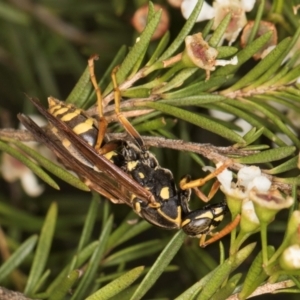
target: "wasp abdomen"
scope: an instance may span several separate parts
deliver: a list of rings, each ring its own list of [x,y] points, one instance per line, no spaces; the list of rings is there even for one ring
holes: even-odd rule
[[[98,129],[95,125],[95,119],[92,118],[85,115],[82,110],[75,107],[61,102],[53,97],[49,97],[48,100],[49,105],[49,109],[48,109],[51,114],[67,124],[76,134],[86,141],[89,145],[93,147],[95,146],[98,134]]]

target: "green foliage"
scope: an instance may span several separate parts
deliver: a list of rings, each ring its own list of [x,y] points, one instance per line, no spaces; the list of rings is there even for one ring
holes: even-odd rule
[[[299,246],[299,212],[298,201],[299,187],[299,83],[299,15],[293,13],[289,2],[274,1],[269,13],[263,0],[246,17],[255,19],[248,43],[243,49],[237,40],[231,46],[222,40],[232,22],[230,12],[213,31],[213,20],[194,24],[204,2],[199,0],[189,19],[180,21],[180,30],[172,21],[169,30],[157,41],[151,41],[152,36],[159,24],[162,12],[149,3],[149,13],[144,31],[137,37],[128,20],[124,26],[124,21],[135,12],[140,1],[97,1],[91,0],[78,3],[73,0],[61,1],[17,2],[0,3],[0,17],[2,44],[0,51],[1,98],[0,102],[2,127],[14,127],[16,113],[30,114],[33,110],[22,91],[31,96],[38,96],[46,106],[46,97],[52,95],[84,109],[88,115],[97,115],[96,94],[91,83],[87,57],[95,53],[99,54],[95,72],[103,97],[104,110],[109,119],[115,121],[113,102],[114,96],[111,74],[114,69],[122,98],[121,108],[125,115],[136,117],[130,120],[137,130],[152,136],[144,139],[147,145],[152,146],[162,166],[171,170],[177,179],[187,172],[194,178],[205,177],[200,167],[220,161],[236,172],[246,165],[260,166],[263,175],[272,181],[272,188],[281,192],[276,197],[270,192],[268,201],[287,202],[293,195],[294,203],[288,214],[280,212],[272,224],[262,224],[248,233],[242,214],[241,228],[231,230],[231,239],[225,237],[220,244],[209,245],[205,250],[199,248],[196,240],[188,239],[181,229],[177,233],[156,229],[124,205],[113,204],[96,194],[90,199],[87,186],[58,162],[46,158],[38,146],[24,143],[35,139],[22,131],[1,129],[0,134],[0,149],[3,153],[2,168],[3,177],[0,195],[0,247],[2,258],[0,269],[0,285],[11,290],[18,290],[30,298],[47,299],[178,299],[230,299],[234,294],[245,300],[254,291],[264,297],[264,290],[289,293],[300,293],[299,268],[285,269],[285,255],[290,246]],[[19,182],[8,182],[4,174],[5,154],[9,154],[31,170],[45,185],[46,191],[36,199],[25,194]],[[205,37],[206,46],[217,50],[217,60],[238,60],[223,66],[208,58],[200,68],[191,57],[186,61],[189,45],[185,44],[185,37],[199,32]],[[272,32],[258,33],[259,20],[272,21],[278,28],[279,43],[264,57],[256,62],[252,57],[271,40]],[[124,139],[124,135],[115,133],[124,129],[112,122],[109,126],[109,137]],[[241,119],[251,126],[246,132],[239,126]],[[172,17],[180,18],[174,8],[166,6]],[[238,194],[232,195],[223,187],[228,203]],[[215,112],[231,114],[231,120],[223,119]],[[219,192],[212,201],[222,201],[225,195]],[[207,195],[211,185],[207,182],[201,189]],[[192,209],[202,207],[197,200],[190,203]],[[240,212],[242,204],[239,199],[237,211],[232,210],[233,217]],[[20,179],[27,188],[35,183]],[[156,138],[162,135],[176,140],[172,141]],[[230,187],[230,191],[241,188],[239,185]],[[158,147],[177,149],[172,152]],[[261,243],[252,242],[261,239]]]

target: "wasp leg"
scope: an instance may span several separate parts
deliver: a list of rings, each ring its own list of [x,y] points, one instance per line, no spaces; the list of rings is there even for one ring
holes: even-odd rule
[[[220,185],[220,182],[219,181],[215,181],[212,186],[207,197],[208,199],[208,201],[213,198],[216,193],[219,189]]]
[[[209,202],[214,196],[219,189],[220,185],[219,181],[215,181],[212,186],[210,190],[208,195],[206,196],[198,187],[194,187],[192,188],[198,198],[202,200],[204,202]]]
[[[110,141],[105,144],[99,149],[98,153],[102,155],[104,155],[113,151],[120,147],[121,142],[120,144],[118,141],[112,140],[114,141]]]
[[[214,184],[207,198],[204,194],[204,197],[202,193],[194,189],[201,186],[202,186],[210,180],[214,178],[221,173],[229,166],[233,163],[229,160],[226,162],[221,166],[216,169],[211,173],[205,177],[190,181],[186,180],[181,180],[180,183],[180,187],[182,190],[191,189],[191,188],[196,192],[197,196],[205,202],[209,200],[214,196],[217,191],[219,187],[218,183],[214,183]]]
[[[207,202],[212,198],[210,198],[203,193],[199,188],[196,187],[192,188],[192,189],[198,198],[202,200],[203,202]]]
[[[130,136],[135,140],[137,144],[142,150],[146,150],[145,147],[144,143],[140,135],[137,131],[122,113],[121,114],[120,107],[121,95],[120,90],[118,86],[116,75],[118,68],[119,67],[115,67],[113,70],[111,75],[114,89],[115,108],[115,112],[117,117],[119,121]]]
[[[189,175],[187,175],[181,179],[179,184],[182,191],[186,190],[190,190],[191,189],[195,192],[196,196],[204,202],[208,202],[214,195],[217,192],[218,188],[218,186],[216,190],[215,191],[214,186],[213,186],[209,193],[209,194],[207,197],[198,187],[194,187],[186,189],[182,189],[182,187],[186,187],[191,180]]]
[[[240,221],[241,216],[238,214],[233,221],[220,231],[216,233],[210,234],[212,237],[206,241],[205,242],[206,236],[205,234],[203,241],[201,236],[200,240],[199,245],[203,248],[212,243],[222,238],[226,235],[230,233],[233,229],[237,227]]]
[[[98,132],[97,140],[95,145],[95,149],[99,152],[102,152],[100,151],[99,151],[103,142],[108,124],[108,123],[104,116],[103,109],[102,100],[102,96],[101,91],[97,83],[97,82],[94,70],[94,60],[98,59],[98,55],[94,55],[89,58],[88,62],[90,77],[92,83],[96,93],[98,110],[99,117]]]

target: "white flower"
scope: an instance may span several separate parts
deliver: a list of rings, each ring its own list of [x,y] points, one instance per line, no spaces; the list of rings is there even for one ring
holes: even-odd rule
[[[220,173],[217,177],[218,181],[222,184],[221,185],[227,193],[230,193],[232,187],[231,185],[233,177],[233,175],[231,171],[230,171],[226,168],[225,170]],[[215,166],[217,166],[217,168],[222,166],[222,163],[219,163]]]
[[[249,1],[229,0],[217,0],[213,2],[213,7],[208,4],[204,2],[200,13],[196,21],[196,22],[200,22],[205,20],[209,20],[215,18],[213,29],[216,29],[226,14],[230,13],[232,14],[230,23],[223,37],[228,40],[230,45],[234,42],[242,29],[247,23],[245,12],[251,11],[255,3],[253,0]],[[198,0],[184,0],[181,5],[181,9],[183,17],[186,19],[190,16]]]
[[[232,121],[235,117],[234,115],[229,113],[213,109],[209,110],[210,115],[215,118],[223,121],[228,121],[228,122]]]
[[[288,196],[286,197],[281,194],[278,190],[270,190],[266,192],[260,191],[259,191],[252,189],[249,193],[249,199],[253,201],[255,206],[256,205],[264,209],[265,211],[270,210],[278,211],[283,209],[288,208],[294,203],[294,199],[292,197]],[[257,208],[256,211],[257,213]]]
[[[6,181],[10,182],[14,182],[20,180],[22,186],[24,190],[28,195],[32,197],[36,197],[40,195],[44,190],[44,186],[40,184],[34,174],[31,170],[16,159],[6,153],[2,153],[2,159],[0,169],[3,177]],[[45,156],[53,160],[54,156],[52,152],[47,148],[43,146],[39,146],[39,144],[35,142],[27,142],[23,143],[41,153]],[[46,124],[45,120],[38,116],[30,116],[40,127]],[[23,128],[21,125],[20,127],[22,130]]]
[[[262,192],[266,192],[270,189],[271,185],[271,181],[266,177],[264,176],[256,176],[249,185],[248,188],[248,190],[252,190],[250,189],[254,188],[258,191]]]
[[[214,18],[215,14],[215,10],[208,4],[204,1],[203,4],[202,8],[196,20],[196,22],[200,22],[206,20],[208,20]],[[198,1],[199,0],[184,0],[181,4],[181,11],[184,18],[187,19],[189,18]]]
[[[238,64],[238,60],[237,56],[232,57],[231,59],[227,60],[221,59],[217,59],[215,65],[218,66],[234,65],[237,65]]]
[[[249,220],[251,220],[251,222],[256,223],[258,225],[260,224],[259,220],[256,215],[255,212],[254,206],[252,201],[245,201],[242,206],[242,212],[247,215]]]
[[[256,177],[261,175],[261,171],[259,167],[255,166],[250,166],[248,167],[244,167],[240,169],[237,175],[238,179],[237,183],[238,183],[239,186],[242,186],[246,188],[247,189],[251,181]]]
[[[243,7],[246,12],[248,12],[252,10],[255,4],[256,0],[241,0],[240,3],[241,1],[241,6]]]
[[[253,166],[245,167],[241,168],[237,174],[237,183],[232,182],[233,177],[232,172],[226,169],[217,176],[217,178],[221,185],[221,190],[226,194],[236,198],[244,199],[248,198],[249,192],[253,189],[259,192],[266,192],[270,189],[271,185],[270,180],[266,177],[261,175],[261,171],[259,167]],[[219,167],[223,164],[218,162],[217,167]]]
[[[237,119],[234,123],[242,129],[242,131],[234,131],[237,133],[242,136],[243,136],[254,127],[251,124],[244,120],[239,118],[240,119]]]

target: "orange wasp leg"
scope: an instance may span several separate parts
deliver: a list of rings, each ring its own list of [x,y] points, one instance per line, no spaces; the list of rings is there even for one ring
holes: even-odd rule
[[[202,200],[204,202],[209,202],[211,200],[218,190],[220,186],[220,183],[217,181],[215,181],[212,186],[207,197],[198,187],[194,187],[192,188],[198,198]]]
[[[216,169],[211,173],[205,177],[194,180],[181,184],[180,188],[184,190],[186,189],[203,186],[206,183],[210,180],[214,178],[224,171],[224,170],[233,163],[231,162],[233,161],[229,160]]]
[[[202,235],[200,239],[199,245],[203,248],[217,241],[222,238],[226,235],[230,233],[233,229],[237,227],[240,222],[241,217],[240,214],[238,214],[233,221],[226,226],[220,231],[216,233],[212,234],[211,233],[209,234],[213,236],[205,242],[206,236],[206,234]]]
[[[104,139],[108,124],[107,120],[105,119],[103,111],[102,96],[101,91],[97,83],[97,82],[94,70],[94,60],[98,59],[98,55],[94,55],[89,58],[88,62],[90,77],[90,79],[92,83],[96,93],[98,110],[99,118],[98,130],[98,134],[96,143],[95,147],[96,151],[100,152],[103,154],[101,150],[100,149]]]
[[[189,189],[193,189],[193,190],[196,194],[202,201],[207,202],[215,195],[218,190],[220,185],[218,181],[215,182],[212,187],[210,191],[208,196],[205,195],[197,188],[202,186],[205,184],[210,180],[214,178],[224,171],[226,168],[232,164],[232,160],[228,160],[221,166],[216,169],[211,173],[205,177],[190,181],[186,180],[181,180],[180,183],[180,188],[183,190]]]

